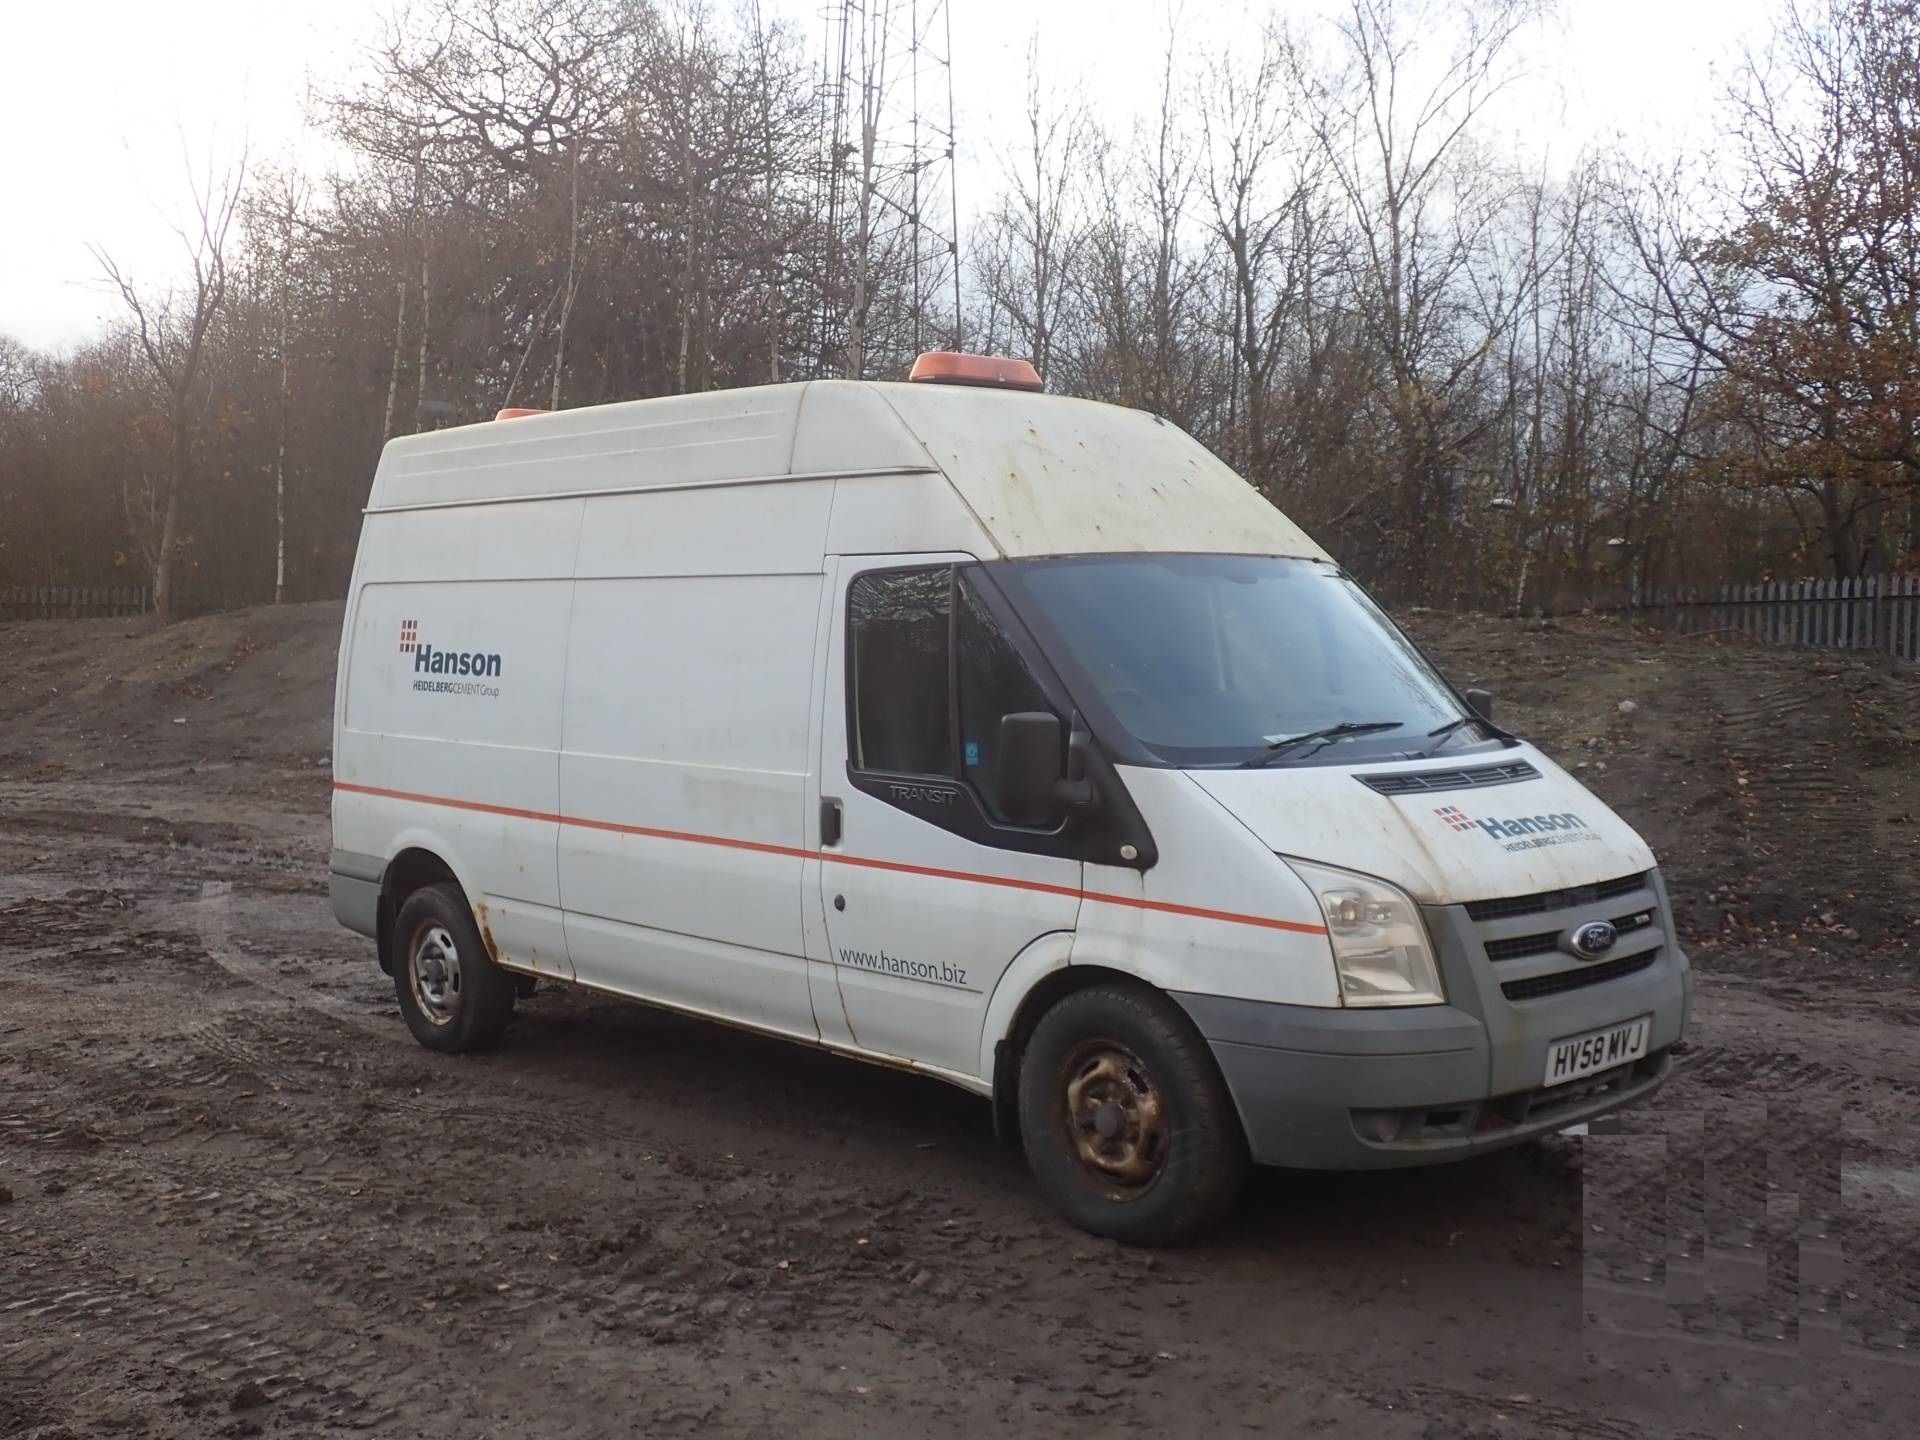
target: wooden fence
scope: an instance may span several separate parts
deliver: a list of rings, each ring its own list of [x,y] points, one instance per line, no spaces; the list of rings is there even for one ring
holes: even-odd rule
[[[1920,660],[1920,575],[1883,575],[1844,580],[1773,582],[1758,585],[1646,592],[1636,599],[1634,608],[1682,633],[1735,632],[1769,643],[1879,651],[1908,660]]]
[[[77,586],[0,586],[0,621],[133,616],[145,613],[149,607],[149,591],[144,587],[122,586],[95,587]]]

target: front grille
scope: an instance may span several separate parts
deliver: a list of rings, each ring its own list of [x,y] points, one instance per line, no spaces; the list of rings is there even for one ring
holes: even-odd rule
[[[1465,908],[1474,921],[1485,921],[1587,906],[1628,894],[1646,887],[1648,875],[1644,872],[1596,884],[1524,896],[1469,902]]]
[[[1354,778],[1382,795],[1423,794],[1516,783],[1540,777],[1537,768],[1525,760],[1514,762],[1456,769],[1363,774]]]
[[[1507,982],[1502,985],[1502,992],[1509,1001],[1531,1000],[1584,988],[1627,976],[1652,967],[1662,951],[1657,948],[1611,961],[1589,964],[1545,975]]]
[[[1491,961],[1497,962],[1521,959],[1554,952],[1559,948],[1560,931],[1549,931],[1524,936],[1484,941],[1485,952]],[[1625,936],[1654,924],[1654,912],[1650,909],[1622,916],[1613,917],[1611,922],[1620,936]]]
[[[1530,1001],[1596,986],[1646,970],[1659,960],[1667,922],[1651,892],[1656,884],[1650,871],[1591,884],[1522,896],[1470,902],[1462,906],[1474,924],[1475,936],[1508,1002]],[[1595,961],[1585,961],[1562,950],[1562,939],[1581,924],[1606,918],[1634,952]],[[1620,902],[1625,897],[1641,902],[1629,911]]]
[[[1553,952],[1558,948],[1559,932],[1545,932],[1540,934],[1489,941],[1484,944],[1488,959],[1497,962],[1525,958]]]

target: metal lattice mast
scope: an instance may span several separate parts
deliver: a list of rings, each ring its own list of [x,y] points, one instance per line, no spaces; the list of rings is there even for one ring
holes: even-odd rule
[[[817,328],[819,366],[852,376],[891,371],[928,344],[959,345],[960,281],[954,96],[952,88],[950,0],[834,0],[821,11],[824,24],[819,107],[825,146],[820,190],[824,211]],[[952,313],[942,313],[951,280]]]

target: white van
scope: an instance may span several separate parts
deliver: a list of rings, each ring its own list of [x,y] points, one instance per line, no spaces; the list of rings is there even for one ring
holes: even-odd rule
[[[1144,1244],[1186,1237],[1228,1209],[1247,1164],[1344,1168],[1421,1164],[1478,1154],[1639,1101],[1663,1083],[1690,1007],[1691,982],[1653,855],[1633,831],[1551,761],[1471,705],[1314,542],[1197,442],[1154,415],[1046,394],[1024,362],[924,356],[911,383],[812,382],[536,414],[392,441],[375,474],[346,612],[335,703],[332,896],[341,923],[375,939],[409,1027],[425,1046],[455,1052],[496,1042],[530,977],[570,982],[934,1076],[987,1097],[1053,1203],[1088,1231]]]

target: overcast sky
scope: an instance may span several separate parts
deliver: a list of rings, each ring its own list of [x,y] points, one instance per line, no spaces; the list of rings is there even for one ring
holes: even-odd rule
[[[326,162],[325,143],[303,130],[304,96],[352,69],[394,7],[385,0],[25,0],[9,8],[6,45],[0,48],[0,98],[9,142],[0,226],[0,331],[38,347],[66,346],[89,337],[111,312],[86,245],[103,245],[142,276],[165,277],[181,252],[168,227],[185,209],[187,164],[225,166],[244,144],[256,160]],[[1762,0],[1562,0],[1559,14],[1530,35],[1524,57],[1529,78],[1506,97],[1491,121],[1491,138],[1569,158],[1590,142],[1622,134],[1637,146],[1663,150],[1708,140],[1707,118],[1729,64],[1771,7]],[[1104,120],[1119,127],[1153,92],[1169,0],[953,0],[954,77],[960,129],[962,210],[981,202],[992,178],[994,126],[1020,113],[1026,41],[1035,33],[1050,70],[1062,86],[1082,85]],[[1306,19],[1330,0],[1281,0],[1273,7],[1230,0],[1185,0],[1179,25],[1197,51],[1251,30],[1269,8]],[[770,12],[788,14],[817,35],[822,0],[764,0]]]

